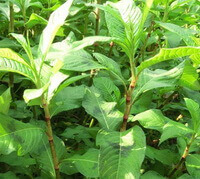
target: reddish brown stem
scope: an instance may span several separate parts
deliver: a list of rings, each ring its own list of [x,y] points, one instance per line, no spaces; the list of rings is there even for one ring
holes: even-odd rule
[[[136,81],[137,80],[132,80],[131,85],[130,83],[129,88],[126,94],[126,105],[124,114],[123,118],[123,122],[120,130],[122,132],[126,130],[127,125],[128,117],[130,113],[131,108],[133,104],[132,99],[132,94],[135,87]]]
[[[177,164],[172,170],[169,174],[168,177],[170,178],[174,176],[174,175],[180,168],[184,162],[189,153],[189,150],[192,144],[195,139],[195,134],[193,134],[191,138],[189,143],[187,144],[185,149],[181,158]]]
[[[53,164],[54,164],[54,168],[56,176],[56,179],[60,179],[59,165],[58,160],[56,153],[56,151],[54,143],[52,128],[51,123],[51,119],[49,110],[47,102],[44,98],[43,101],[43,106],[45,114],[45,118],[47,127],[47,135],[49,143],[52,156]]]

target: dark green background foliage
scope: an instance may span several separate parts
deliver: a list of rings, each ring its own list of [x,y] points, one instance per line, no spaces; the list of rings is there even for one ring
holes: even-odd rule
[[[167,178],[190,179],[200,179],[200,87],[199,78],[200,56],[200,1],[193,0],[81,0],[0,0],[0,179],[14,179],[39,178],[44,179],[57,178],[68,178],[133,179],[162,179]]]

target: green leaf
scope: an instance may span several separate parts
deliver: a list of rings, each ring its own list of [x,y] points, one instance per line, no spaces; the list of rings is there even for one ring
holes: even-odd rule
[[[164,23],[157,21],[155,22],[160,25],[162,27],[174,33],[183,39],[186,44],[186,45],[190,46],[194,46],[195,44],[193,40],[192,39],[193,35],[194,36],[190,29],[186,29],[174,24],[170,23]]]
[[[99,165],[98,161],[99,155],[99,150],[91,148],[83,155],[80,155],[76,154],[73,156],[69,158],[63,160],[61,164],[62,165],[64,164],[62,163],[67,163],[72,162],[80,173],[86,177],[90,177],[94,178],[99,176],[98,170]]]
[[[193,99],[184,98],[186,105],[189,111],[192,118],[193,126],[194,131],[197,133],[199,131],[200,127],[200,113],[199,104],[192,100]]]
[[[194,179],[194,178],[186,173],[182,175],[177,179]]]
[[[141,179],[151,179],[149,178],[156,179],[167,179],[156,172],[154,171],[152,171],[151,170],[147,172],[141,176]]]
[[[100,178],[114,179],[127,179],[132,178],[139,179],[141,165],[144,159],[146,146],[145,137],[144,133],[140,127],[136,126],[124,132],[107,132],[102,130],[98,133],[97,138],[97,143],[100,147],[99,168]]]
[[[47,54],[51,44],[52,43],[55,36],[59,28],[64,24],[65,20],[69,13],[70,6],[72,5],[73,0],[69,0],[66,2],[52,13],[50,16],[48,23],[48,24],[45,29],[44,29],[40,38],[40,41],[38,49],[39,55],[43,60],[46,58],[46,54]]]
[[[72,77],[66,80],[60,85],[59,86],[57,90],[56,89],[56,93],[57,93],[64,89],[64,88],[77,81],[90,76],[90,74],[82,74],[84,75],[80,75]]]
[[[167,165],[171,166],[177,163],[179,159],[179,155],[167,149],[159,150],[149,146],[147,146],[146,152],[146,156],[150,158],[151,159],[159,161],[164,164]]]
[[[172,121],[170,121],[166,124],[163,126],[163,130],[160,140],[159,144],[160,144],[166,140],[170,138],[181,137],[181,136],[184,137],[185,135],[194,133],[195,132],[191,129],[185,126],[184,124],[177,122],[170,120]]]
[[[27,77],[35,83],[36,83],[35,77],[31,69],[27,66],[22,63],[17,61],[4,58],[0,58],[0,71],[12,72],[20,74]]]
[[[200,90],[200,85],[198,81],[199,76],[196,69],[195,69],[189,61],[187,61],[186,60],[185,65],[182,76],[181,77],[179,82],[180,86],[182,86],[187,87],[194,90]]]
[[[32,57],[33,59],[32,55],[32,52],[29,44],[26,39],[25,39],[23,35],[14,33],[11,33],[12,36],[17,40],[19,44],[21,44],[29,58],[29,60],[33,60]],[[25,61],[28,63],[29,65],[29,61]]]
[[[37,163],[42,171],[41,178],[52,178],[52,179],[56,178],[52,156],[49,143],[47,138],[47,134],[46,136],[45,134],[41,140],[40,147],[36,150],[31,153],[32,157],[36,159]],[[55,136],[53,136],[54,140],[54,142],[56,153],[59,163],[61,162],[63,158],[65,158],[66,153],[66,149],[63,141],[57,137]]]
[[[121,95],[120,96],[120,91],[118,87],[116,86],[115,85],[111,79],[110,78],[102,77],[97,77],[99,78],[94,78],[93,82],[95,87],[99,90],[103,97],[107,102],[117,102],[119,100]]]
[[[174,87],[177,85],[180,78],[183,72],[184,62],[183,62],[176,67],[168,71],[159,69],[154,71],[148,70],[150,69],[145,69],[140,75],[135,89],[133,93],[133,101],[135,101],[138,97],[138,96],[147,91],[158,88],[169,87]]]
[[[32,13],[28,21],[29,22],[25,22],[27,23],[25,24],[27,28],[32,28],[34,26],[40,24],[45,25],[49,22],[47,20],[37,14],[33,13]]]
[[[90,87],[92,88],[87,88],[86,94],[83,101],[82,105],[85,109],[87,113],[91,115],[97,119],[102,127],[103,128],[107,130],[113,130],[117,129],[122,120],[122,118],[123,114],[119,112],[119,111],[115,109],[116,103],[114,102],[105,102],[101,96],[101,95],[98,90],[94,87]]]
[[[35,150],[39,145],[43,136],[44,132],[41,128],[34,126],[30,124],[23,123],[7,116],[0,114],[0,153],[5,155],[9,154],[14,151],[17,151],[17,154],[21,156],[27,154],[27,153]]]
[[[87,52],[83,50],[78,50],[80,51],[71,52],[65,56],[63,57],[63,61],[64,65],[63,65],[62,69],[70,71],[80,71],[82,72],[87,71],[93,69],[105,69],[105,67],[94,61],[91,55]]]
[[[7,114],[9,110],[11,101],[12,101],[11,93],[10,92],[10,88],[8,88],[0,97],[0,113]]]
[[[63,111],[71,110],[72,109],[79,108],[81,105],[82,100],[85,93],[85,87],[83,86],[77,86],[75,87],[68,87],[62,90],[53,97],[50,104],[49,109],[50,107],[50,112],[51,116],[53,116]]]
[[[153,57],[141,63],[137,69],[138,69],[138,73],[139,73],[146,68],[147,68],[155,64],[168,60],[176,58],[178,58],[191,55],[198,53],[200,53],[200,48],[198,47],[179,47],[177,48],[165,49],[161,49],[159,53]]]
[[[9,171],[5,173],[0,173],[0,178],[3,179],[9,179],[7,178],[12,179],[18,179],[18,178],[15,174],[14,172]]]
[[[8,48],[1,48],[0,51],[0,57],[9,59],[10,60],[18,62],[28,67],[30,66],[26,63],[25,59],[23,59],[20,55]]]
[[[148,110],[144,112],[140,113],[133,117],[132,121],[137,121],[135,120],[139,121],[140,124],[145,128],[157,130],[161,132],[163,128],[163,126],[171,119],[169,119],[163,115],[161,111],[156,109],[151,109],[153,110]]]
[[[96,59],[97,59],[99,63],[106,67],[108,71],[109,71],[124,84],[125,84],[125,81],[122,75],[121,70],[119,64],[115,62],[115,61],[110,58],[106,57],[106,56],[99,53],[95,53],[93,54]]]
[[[190,154],[186,159],[186,166],[187,170],[192,177],[196,179],[200,178],[200,155],[198,154]]]

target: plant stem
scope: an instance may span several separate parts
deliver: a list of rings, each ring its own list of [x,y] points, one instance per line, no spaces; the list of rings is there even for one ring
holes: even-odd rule
[[[126,130],[127,123],[129,114],[130,114],[130,111],[133,104],[132,99],[132,94],[136,84],[136,80],[132,79],[131,84],[130,83],[129,88],[127,92],[126,93],[126,105],[124,114],[123,118],[123,122],[121,127],[120,130],[122,132]]]
[[[195,135],[197,134],[194,133],[191,138],[188,144],[187,144],[182,156],[178,163],[172,170],[169,174],[168,177],[170,178],[174,176],[174,175],[180,168],[184,162],[189,153],[189,150],[194,140],[195,140]]]
[[[114,44],[113,40],[110,44],[110,49],[109,50],[108,57],[111,57]]]
[[[44,97],[42,97],[43,99],[42,101],[44,110],[46,123],[47,127],[47,135],[50,146],[50,148],[52,156],[54,167],[55,172],[56,176],[56,179],[60,179],[59,165],[57,155],[56,157],[56,152],[54,142],[52,128],[51,124],[51,120],[48,104]]]
[[[165,9],[163,19],[163,20],[161,21],[166,22],[166,21],[168,17],[168,15],[169,11],[168,13],[169,7],[169,0],[167,0],[165,5]]]

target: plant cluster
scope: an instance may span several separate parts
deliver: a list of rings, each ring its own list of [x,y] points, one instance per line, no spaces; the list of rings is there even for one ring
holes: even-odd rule
[[[200,7],[200,2],[196,0],[95,0],[0,0],[0,147],[0,178],[10,179],[37,178],[45,179],[76,178],[125,179],[162,179],[167,178],[190,179],[200,179],[200,85],[199,78],[200,56],[200,23],[199,19]]]

